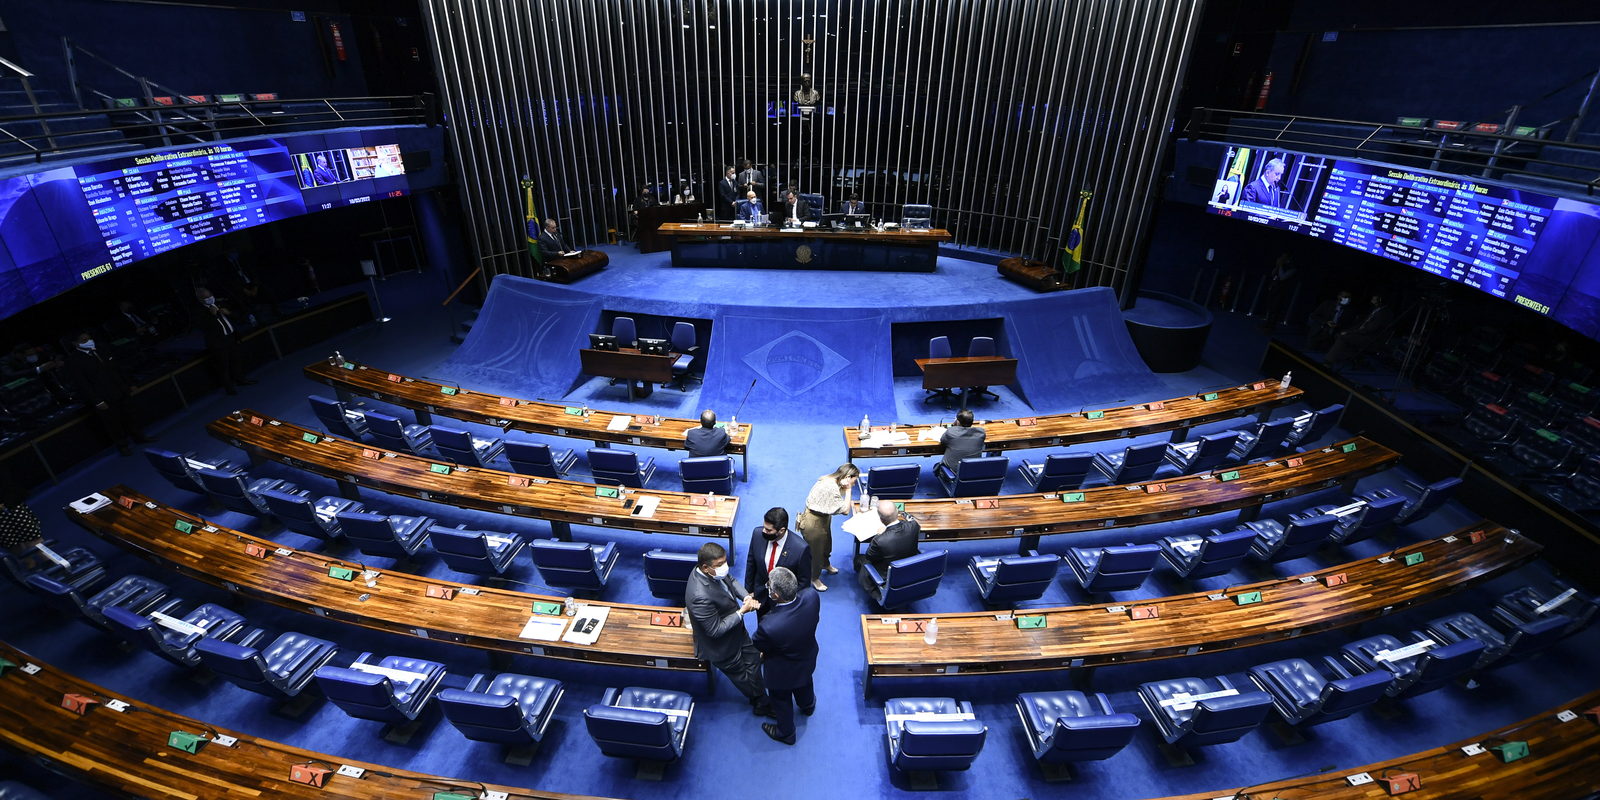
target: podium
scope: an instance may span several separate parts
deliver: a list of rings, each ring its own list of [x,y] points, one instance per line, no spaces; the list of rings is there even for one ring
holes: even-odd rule
[[[585,250],[573,257],[559,257],[546,259],[546,267],[550,273],[549,280],[561,283],[568,284],[584,276],[602,269],[609,264],[609,257],[603,252],[596,250]]]

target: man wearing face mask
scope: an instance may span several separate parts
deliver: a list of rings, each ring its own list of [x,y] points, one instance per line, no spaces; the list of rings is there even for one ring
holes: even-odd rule
[[[752,643],[744,624],[743,616],[756,610],[760,604],[729,572],[726,549],[715,543],[705,543],[698,551],[696,568],[690,575],[686,591],[686,608],[693,636],[695,657],[709,662],[726,676],[751,704],[755,715],[777,718],[768,698],[761,673],[761,656]]]
[[[761,605],[757,612],[758,619],[771,610],[773,601],[767,592],[768,578],[777,568],[786,568],[796,575],[811,575],[811,555],[807,544],[801,536],[788,530],[789,514],[783,507],[773,507],[766,512],[762,526],[753,531],[747,552],[744,585],[757,588],[751,593]]]
[[[1350,326],[1354,322],[1355,312],[1350,307],[1352,292],[1347,289],[1339,291],[1336,297],[1323,302],[1311,314],[1308,319],[1308,347],[1313,350],[1325,350],[1331,345],[1336,334]]]
[[[238,331],[230,310],[219,306],[216,299],[206,287],[197,287],[194,294],[202,306],[196,322],[204,334],[206,351],[214,376],[223,387],[226,394],[237,395],[236,385],[251,385],[257,382],[245,377],[239,357],[237,343]]]
[[[110,356],[100,353],[89,331],[82,331],[75,339],[75,347],[66,354],[66,362],[69,372],[76,380],[84,400],[93,407],[122,456],[132,456],[130,442],[149,443],[157,440],[145,435],[140,424],[132,416],[129,401],[132,384]]]
[[[819,649],[816,637],[820,614],[820,602],[818,593],[804,590],[794,572],[779,566],[772,573],[767,588],[773,607],[759,622],[753,643],[763,656],[763,675],[776,716],[776,723],[762,723],[762,729],[770,738],[787,745],[795,744],[794,708],[797,703],[802,714],[812,716],[816,705],[813,678]]]
[[[24,342],[16,345],[10,354],[0,360],[0,377],[7,383],[20,378],[43,378],[49,373],[64,366],[64,360],[47,356],[39,346]]]

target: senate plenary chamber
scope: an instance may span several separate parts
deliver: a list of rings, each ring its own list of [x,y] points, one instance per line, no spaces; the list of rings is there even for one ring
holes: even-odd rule
[[[0,800],[195,800],[1154,799],[1438,798],[1600,800],[1600,4],[1577,1],[1172,0],[0,0]]]

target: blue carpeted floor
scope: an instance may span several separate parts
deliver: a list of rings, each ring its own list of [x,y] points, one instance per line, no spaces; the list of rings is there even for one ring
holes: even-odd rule
[[[1563,642],[1539,659],[1489,674],[1474,691],[1452,686],[1404,703],[1399,718],[1384,720],[1368,712],[1312,731],[1306,744],[1285,746],[1263,728],[1237,743],[1200,751],[1192,768],[1167,767],[1148,723],[1128,749],[1107,761],[1080,766],[1074,784],[1046,784],[1023,743],[1012,701],[1017,692],[1069,688],[1066,673],[878,681],[873,698],[861,699],[862,654],[858,615],[873,611],[858,586],[844,545],[837,545],[823,607],[816,716],[800,719],[799,743],[789,748],[766,739],[744,702],[720,674],[712,697],[701,677],[518,658],[512,670],[562,679],[569,690],[540,752],[528,768],[503,765],[497,747],[466,741],[434,709],[408,746],[393,746],[378,739],[378,725],[352,719],[325,702],[293,722],[268,714],[268,700],[219,680],[201,687],[151,653],[122,653],[108,637],[48,612],[10,584],[0,589],[0,637],[68,671],[150,703],[244,732],[350,758],[468,779],[618,798],[914,796],[905,780],[887,765],[881,701],[890,696],[941,695],[971,700],[991,734],[972,772],[941,775],[942,790],[980,798],[1067,797],[1139,798],[1240,787],[1336,765],[1342,769],[1427,748],[1508,723],[1595,688],[1600,658],[1600,633],[1593,630]],[[301,365],[332,351],[400,372],[433,376],[453,353],[435,275],[407,275],[380,285],[392,323],[370,325],[256,371],[261,382],[233,399],[216,394],[193,400],[190,410],[153,426],[162,447],[243,461],[242,455],[205,435],[203,424],[235,408],[248,407],[315,425],[305,397],[319,390],[300,376]],[[623,309],[636,297],[676,302],[685,280],[697,282],[699,302],[739,295],[741,304],[771,302],[828,307],[842,294],[996,306],[1035,297],[995,276],[993,267],[943,260],[934,275],[901,276],[720,270],[693,272],[662,267],[663,256],[640,256],[618,249],[611,268],[582,286],[615,293],[601,303]],[[812,481],[844,460],[839,428],[860,418],[849,404],[830,415],[788,415],[779,404],[754,403],[740,417],[759,426],[750,461],[750,482],[738,485],[743,531],[758,525],[761,511],[776,504],[797,511]],[[633,764],[602,758],[584,730],[581,711],[609,686],[649,685],[692,692],[698,701],[684,761],[669,767],[661,784],[633,779]],[[110,450],[62,476],[61,485],[42,489],[33,500],[51,535],[114,558],[114,574],[136,571],[165,581],[190,602],[222,601],[223,595],[145,564],[83,534],[56,511],[71,499],[123,481],[163,501],[200,512],[205,500],[176,491],[137,459],[120,459]],[[1139,683],[1164,677],[1239,675],[1255,663],[1331,653],[1351,635],[1335,632],[1231,652],[1100,670],[1095,682],[1118,709],[1147,716],[1132,695]],[[489,670],[482,652],[372,632],[252,602],[237,609],[273,634],[293,629],[342,643],[341,662],[365,651],[439,659],[464,676]],[[1135,397],[1106,396],[1101,404],[1159,399],[1248,380],[1265,343],[1247,318],[1222,314],[1214,327],[1204,366],[1188,373],[1147,377],[1147,392]],[[703,540],[574,527],[580,541],[617,541],[625,554],[604,599],[654,604],[642,580],[641,553],[655,547],[692,552]],[[368,491],[368,508],[430,515],[453,524],[548,537],[547,525],[382,495]],[[1448,610],[1485,610],[1494,596],[1547,571],[1542,563],[1473,591],[1369,625],[1366,631],[1407,631]],[[981,609],[963,564],[970,555],[1007,551],[1005,543],[956,545],[939,595],[912,608],[917,612],[955,612]],[[1232,514],[1072,537],[1071,546],[1150,541],[1175,533],[1232,525]],[[1007,392],[979,415],[1076,411],[1083,401],[1030,387],[1027,403]],[[870,389],[891,393],[902,422],[950,415],[938,404],[923,405],[917,383],[903,380]],[[1188,588],[1163,571],[1123,601],[1225,586],[1250,579],[1243,570]],[[1398,536],[1403,541],[1438,535],[1475,519],[1469,509],[1454,505]],[[98,797],[2,756],[0,768],[63,796]],[[597,407],[620,407],[619,388],[590,381],[568,395]],[[286,478],[316,493],[333,493],[334,486],[277,464],[252,473]],[[1038,606],[1087,601],[1065,572]],[[651,407],[689,414],[704,400],[662,389]],[[676,455],[644,450],[661,465],[653,487],[677,486]],[[1331,500],[1325,492],[1268,506],[1273,516]],[[1374,540],[1348,549],[1336,561],[1366,556],[1395,546]],[[417,570],[457,579],[425,547]],[[1277,566],[1280,576],[1302,572],[1326,562],[1313,558]],[[1403,468],[1361,482],[1366,490],[1410,475]],[[537,586],[539,574],[524,560],[511,577]],[[226,512],[217,521],[249,531],[255,521]],[[1070,540],[1046,537],[1042,549],[1062,553]],[[300,548],[314,542],[281,532],[274,538]],[[936,496],[939,490],[925,470],[922,494]],[[1013,476],[1003,491],[1024,491]],[[365,558],[380,570],[390,562]]]

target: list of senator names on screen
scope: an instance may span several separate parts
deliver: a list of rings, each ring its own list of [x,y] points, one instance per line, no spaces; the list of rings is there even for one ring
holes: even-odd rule
[[[181,157],[77,178],[116,266],[121,265],[232,230],[269,221],[254,166],[245,153],[229,150],[186,158]]]

